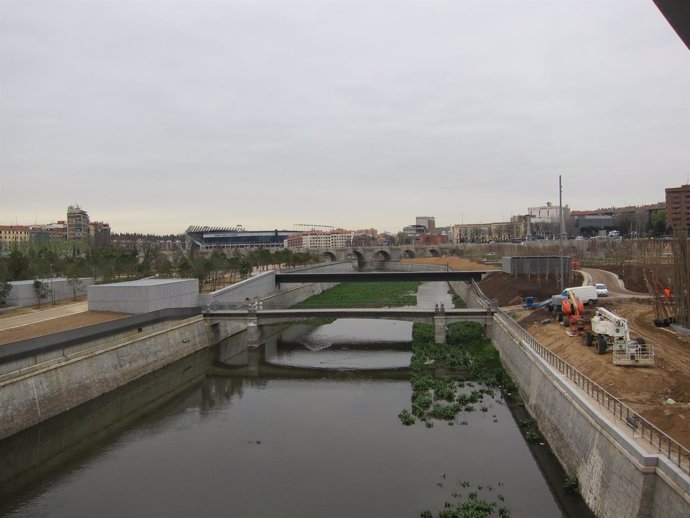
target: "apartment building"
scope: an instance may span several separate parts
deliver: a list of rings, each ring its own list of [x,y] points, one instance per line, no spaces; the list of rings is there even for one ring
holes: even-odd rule
[[[0,225],[0,247],[7,248],[27,242],[30,240],[31,232],[29,226],[17,225],[10,225],[8,226]]]
[[[666,197],[666,208],[667,226],[675,230],[683,229],[690,233],[690,184],[686,184],[679,187],[665,189]]]
[[[90,234],[89,227],[90,223],[88,213],[80,208],[77,204],[73,206],[69,206],[67,212],[67,239],[74,240],[88,239]]]
[[[351,246],[354,238],[354,232],[340,229],[328,232],[316,231],[306,232],[292,235],[287,238],[287,247],[294,249],[304,248],[311,249],[340,248]]]

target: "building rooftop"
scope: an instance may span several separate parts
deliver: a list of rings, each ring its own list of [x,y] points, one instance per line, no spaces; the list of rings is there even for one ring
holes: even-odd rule
[[[157,286],[167,284],[172,284],[182,282],[180,281],[197,280],[195,279],[174,279],[169,278],[165,279],[142,279],[138,280],[121,282],[117,283],[103,284],[98,286],[113,286],[132,287],[153,286]]]

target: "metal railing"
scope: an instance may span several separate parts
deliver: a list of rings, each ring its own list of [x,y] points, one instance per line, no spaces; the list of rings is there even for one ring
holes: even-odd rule
[[[494,320],[513,336],[517,341],[524,344],[555,368],[600,405],[610,411],[616,420],[620,420],[633,431],[633,439],[638,434],[683,471],[690,475],[690,451],[669,436],[567,362],[541,344],[502,310],[495,308]],[[472,287],[480,303],[485,307],[490,307],[492,303],[481,291],[476,282],[472,281]]]

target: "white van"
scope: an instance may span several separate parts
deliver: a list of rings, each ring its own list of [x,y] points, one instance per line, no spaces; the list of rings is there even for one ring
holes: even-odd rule
[[[589,305],[594,304],[598,302],[598,295],[595,286],[588,285],[584,286],[570,287],[565,289],[562,294],[564,296],[568,296],[568,291],[572,291],[575,296],[585,304]]]

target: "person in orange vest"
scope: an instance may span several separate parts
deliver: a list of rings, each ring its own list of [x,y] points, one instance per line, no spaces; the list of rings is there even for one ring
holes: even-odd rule
[[[664,294],[668,300],[669,299],[671,298],[671,292],[670,288],[666,287],[664,290]]]

